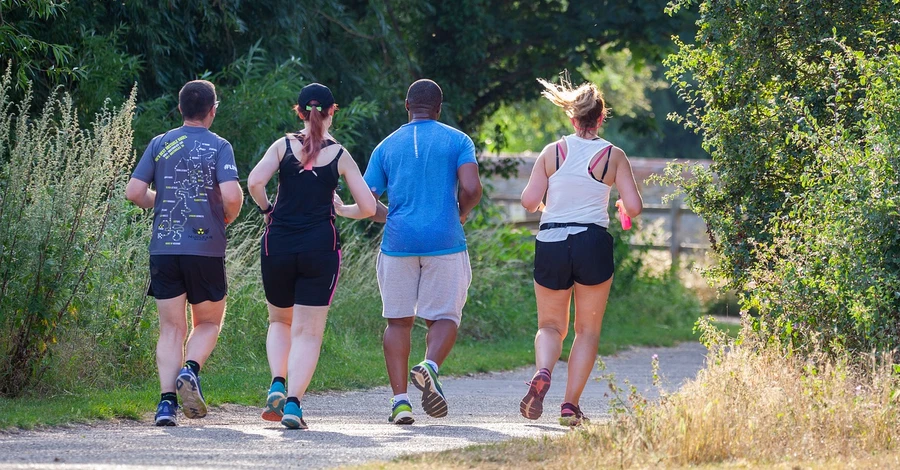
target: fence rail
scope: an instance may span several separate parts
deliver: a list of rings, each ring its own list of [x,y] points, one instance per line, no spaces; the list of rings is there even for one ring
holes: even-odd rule
[[[705,244],[684,242],[682,223],[682,215],[694,213],[687,206],[683,206],[683,201],[679,198],[675,198],[668,204],[644,204],[643,213],[648,215],[667,216],[668,222],[668,231],[671,235],[667,244],[641,243],[634,243],[633,246],[643,247],[655,250],[668,250],[673,263],[677,263],[680,254],[684,252],[702,252],[708,250],[709,246]],[[506,207],[510,222],[518,226],[537,231],[540,221],[540,213],[529,213],[520,206],[518,198],[494,198],[494,201]]]

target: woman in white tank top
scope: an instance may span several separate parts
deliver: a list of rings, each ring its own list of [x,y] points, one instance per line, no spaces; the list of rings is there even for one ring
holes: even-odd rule
[[[621,149],[598,137],[598,130],[607,113],[602,95],[595,85],[587,83],[575,88],[565,79],[560,86],[538,79],[544,87],[543,96],[566,111],[574,128],[574,133],[546,146],[537,159],[530,179],[521,197],[523,206],[530,212],[542,210],[541,227],[536,239],[534,277],[538,316],[538,331],[535,338],[536,371],[520,404],[520,414],[529,419],[539,419],[543,410],[543,400],[550,386],[552,370],[560,357],[569,322],[569,307],[573,292],[575,297],[575,336],[568,362],[568,376],[564,402],[561,407],[560,425],[575,426],[587,421],[579,406],[579,401],[596,359],[603,316],[611,287],[614,265],[612,257],[613,240],[606,230],[609,223],[609,197],[612,186],[616,186],[626,215],[636,217],[642,211],[642,200],[637,188],[629,161]]]

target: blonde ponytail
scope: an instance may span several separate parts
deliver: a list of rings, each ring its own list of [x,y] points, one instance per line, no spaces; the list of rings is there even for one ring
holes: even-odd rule
[[[543,79],[536,79],[544,88],[542,95],[554,104],[564,109],[567,115],[576,120],[579,125],[588,128],[594,128],[599,118],[606,118],[608,111],[601,92],[593,83],[586,83],[575,88],[565,77],[561,77],[559,85],[555,84]]]

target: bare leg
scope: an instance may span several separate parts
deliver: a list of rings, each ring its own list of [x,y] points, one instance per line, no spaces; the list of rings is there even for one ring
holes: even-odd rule
[[[318,362],[329,306],[308,306],[294,305],[293,310],[293,319],[291,329],[290,350],[288,368],[287,396],[301,399],[307,390]]]
[[[191,314],[193,327],[187,341],[185,359],[194,361],[202,366],[208,358],[215,346],[224,320],[226,302],[226,298],[216,302],[207,301],[191,305]]]
[[[534,283],[538,315],[538,330],[534,340],[536,364],[537,370],[545,368],[551,371],[561,356],[563,341],[567,335],[572,288],[561,290],[554,290]]]
[[[575,284],[575,337],[568,362],[568,378],[565,396],[565,401],[577,406],[584,388],[596,361],[602,322],[610,291],[612,279],[601,284],[592,286]]]
[[[383,344],[386,365],[392,390],[394,395],[407,393],[407,382],[409,374],[409,360],[411,345],[411,331],[416,317],[406,317],[408,318],[387,319],[388,323],[384,333]]]
[[[267,336],[266,345],[267,357],[272,377],[287,377],[288,371],[288,360],[291,347],[291,333],[292,319],[294,312],[294,307],[281,308],[267,303],[269,316],[269,326]]]
[[[159,337],[157,345],[157,365],[162,393],[175,392],[175,382],[184,361],[184,344],[187,333],[186,306],[186,294],[174,298],[156,301],[159,317]]]
[[[441,366],[451,351],[455,343],[457,336],[458,327],[454,321],[450,320],[438,320],[436,321],[425,321],[428,327],[428,331],[426,335],[426,349],[425,358],[432,361]]]

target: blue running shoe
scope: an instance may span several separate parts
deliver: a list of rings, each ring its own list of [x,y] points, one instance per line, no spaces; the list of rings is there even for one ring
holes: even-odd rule
[[[448,404],[442,392],[441,386],[438,379],[438,375],[429,364],[423,361],[412,368],[410,372],[410,378],[415,387],[422,391],[422,406],[425,412],[430,416],[436,418],[440,418],[445,417],[448,413]]]
[[[287,402],[284,406],[283,411],[283,415],[281,422],[284,426],[290,429],[308,429],[307,425],[303,419],[302,414],[302,408],[295,403]]]
[[[186,417],[193,419],[202,418],[207,415],[207,407],[201,390],[199,377],[188,367],[183,367],[176,380],[176,390],[182,405],[182,409]]]
[[[155,426],[176,426],[176,415],[178,406],[175,404],[168,400],[161,400],[158,405],[155,417]]]
[[[415,421],[412,412],[411,404],[405,400],[400,400],[395,402],[393,398],[391,399],[392,407],[392,412],[389,418],[389,423],[401,425],[412,425]]]
[[[284,414],[283,410],[286,398],[285,389],[284,385],[279,382],[275,382],[271,386],[268,393],[265,408],[261,415],[263,420],[276,422],[281,421]]]

